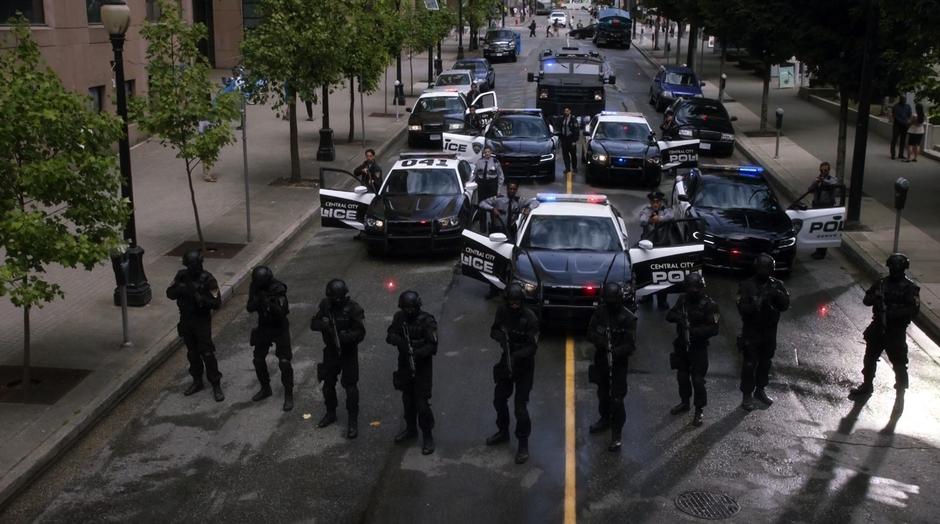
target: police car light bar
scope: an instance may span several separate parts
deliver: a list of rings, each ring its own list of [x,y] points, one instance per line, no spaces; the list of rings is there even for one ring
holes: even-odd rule
[[[699,166],[700,170],[705,171],[713,171],[736,172],[743,175],[750,176],[754,176],[762,174],[764,171],[764,167],[753,165],[721,165],[703,164]]]
[[[603,204],[608,204],[608,199],[606,195],[598,194],[569,194],[547,193],[538,193],[536,199],[540,202],[573,202],[580,203]]]
[[[451,159],[453,160],[457,159],[457,153],[448,153],[437,151],[408,151],[408,152],[399,152],[399,159],[431,158]]]

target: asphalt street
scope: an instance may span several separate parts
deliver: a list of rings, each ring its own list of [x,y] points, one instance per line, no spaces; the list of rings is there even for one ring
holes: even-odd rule
[[[484,299],[486,286],[460,275],[455,256],[371,258],[349,230],[325,230],[316,225],[305,230],[271,266],[288,288],[297,387],[295,410],[283,414],[276,363],[269,357],[275,396],[257,404],[249,399],[257,389],[247,337],[254,319],[243,310],[247,288],[216,316],[216,342],[227,400],[215,404],[208,393],[182,397],[188,381],[184,350],[176,354],[0,515],[3,522],[173,522],[198,520],[236,522],[587,522],[668,522],[696,520],[678,511],[673,501],[685,491],[700,490],[728,495],[737,501],[739,522],[930,521],[940,508],[928,489],[940,471],[940,412],[934,403],[940,383],[938,347],[912,328],[911,353],[912,385],[901,415],[894,402],[890,369],[882,362],[874,396],[867,404],[847,401],[847,390],[859,376],[863,347],[861,333],[869,318],[858,273],[837,253],[820,262],[803,253],[787,281],[794,305],[783,317],[770,392],[778,401],[771,407],[748,413],[738,408],[740,358],[733,342],[741,325],[733,303],[740,275],[707,272],[708,292],[720,303],[721,334],[712,341],[705,426],[693,428],[690,415],[670,416],[667,409],[678,401],[675,379],[667,363],[674,331],[655,307],[640,305],[638,351],[631,360],[624,445],[620,455],[607,452],[608,435],[588,435],[587,426],[597,418],[595,391],[586,378],[593,351],[578,328],[545,326],[539,347],[530,409],[533,425],[528,464],[513,464],[514,445],[486,447],[483,440],[494,431],[492,368],[501,350],[487,335],[498,302]],[[401,399],[390,383],[397,351],[383,341],[400,291],[416,289],[440,325],[440,349],[435,361],[436,454],[422,457],[419,445],[394,445],[391,440],[400,428]],[[308,325],[327,280],[343,277],[366,312],[367,339],[360,348],[361,436],[352,442],[342,436],[346,416],[340,388],[339,424],[325,429],[314,427],[324,410],[314,370],[323,343]],[[609,94],[608,109],[642,111],[656,130],[661,119],[645,101],[650,79],[641,67],[642,57],[634,50],[604,50],[619,80]],[[548,39],[524,39],[526,59],[496,66],[500,107],[533,107],[536,86],[525,81],[525,71],[537,70],[537,51],[564,39]],[[581,173],[573,181],[573,192],[604,192],[626,217],[635,216],[645,201],[646,187],[586,187]],[[560,161],[556,184],[523,186],[522,194],[567,190]],[[669,194],[672,179],[665,177],[661,189]],[[628,222],[636,239],[637,224]]]

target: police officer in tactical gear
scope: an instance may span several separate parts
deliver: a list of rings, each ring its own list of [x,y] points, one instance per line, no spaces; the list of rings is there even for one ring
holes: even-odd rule
[[[185,390],[184,395],[189,396],[203,389],[202,375],[205,369],[206,377],[212,386],[214,399],[219,403],[225,398],[220,385],[221,376],[214,353],[215,347],[212,341],[211,324],[211,311],[217,309],[222,305],[217,280],[207,271],[203,270],[203,258],[199,250],[192,250],[183,255],[182,262],[186,269],[178,271],[166,292],[168,298],[176,301],[180,314],[178,332],[185,342],[190,374],[193,378],[193,383]]]
[[[287,286],[275,279],[272,271],[266,265],[253,268],[246,309],[249,313],[258,312],[258,326],[251,331],[250,343],[253,347],[253,363],[261,388],[252,398],[253,401],[260,401],[272,395],[270,380],[266,359],[270,346],[274,343],[284,392],[283,411],[290,411],[293,407],[293,382],[292,353],[288,315],[289,306],[286,294]]]
[[[515,283],[508,286],[505,293],[505,303],[498,308],[491,330],[491,338],[499,342],[503,350],[500,360],[494,367],[493,372],[495,384],[493,404],[496,410],[498,431],[486,439],[486,445],[491,446],[509,441],[509,419],[508,400],[515,388],[514,404],[516,420],[515,436],[520,441],[515,459],[516,464],[523,464],[529,459],[528,440],[531,430],[531,423],[527,407],[530,392],[533,385],[535,357],[539,332],[539,319],[524,303],[525,296],[522,287]]]
[[[773,399],[767,395],[765,389],[769,381],[769,373],[776,346],[776,336],[780,313],[788,309],[790,301],[788,292],[783,283],[772,276],[775,269],[775,261],[771,255],[763,253],[754,258],[754,276],[744,281],[739,285],[737,305],[742,321],[742,332],[738,340],[739,349],[743,354],[743,360],[740,387],[743,396],[741,407],[748,411],[755,409],[754,398],[768,406],[773,403]]]
[[[426,455],[433,454],[435,447],[432,432],[434,425],[434,418],[431,406],[433,367],[432,358],[437,352],[438,341],[436,320],[431,314],[421,310],[422,303],[419,294],[411,290],[401,293],[398,303],[400,311],[396,312],[388,329],[386,341],[399,349],[398,368],[393,374],[393,384],[396,390],[401,391],[406,428],[395,437],[396,444],[417,437],[417,427],[421,428],[423,439],[422,454]]]
[[[863,303],[873,308],[873,319],[864,332],[866,346],[863,371],[863,383],[851,391],[850,398],[865,398],[872,394],[877,362],[884,351],[892,365],[895,375],[895,388],[899,395],[903,395],[909,384],[907,367],[908,361],[906,338],[906,328],[918,313],[920,305],[919,287],[904,275],[910,265],[909,260],[904,254],[894,253],[888,257],[886,264],[890,274],[878,280],[866,291]]]
[[[589,381],[597,385],[600,419],[588,428],[592,434],[611,429],[611,442],[607,450],[613,452],[619,451],[622,445],[621,434],[626,415],[624,405],[624,398],[627,392],[628,357],[635,351],[637,318],[624,304],[623,288],[618,283],[610,282],[603,287],[603,303],[596,307],[588,327],[587,338],[595,345],[594,364],[589,367]]]
[[[346,392],[346,407],[348,414],[346,438],[355,439],[358,434],[359,391],[357,386],[359,373],[358,358],[358,344],[365,338],[364,311],[357,303],[348,297],[348,289],[344,280],[334,279],[326,285],[326,298],[321,300],[317,312],[311,320],[311,330],[321,332],[325,345],[323,352],[323,362],[317,365],[318,380],[323,382],[323,394],[327,412],[317,424],[319,428],[327,427],[337,420],[336,411],[338,403],[336,391],[336,380],[342,375],[340,382]]]
[[[674,415],[691,410],[689,402],[694,392],[694,401],[695,411],[692,424],[699,427],[703,422],[703,409],[707,404],[706,381],[705,377],[708,369],[708,347],[710,338],[718,334],[719,328],[719,312],[717,304],[705,293],[705,283],[701,274],[695,272],[687,274],[684,283],[684,293],[666,315],[667,321],[676,323],[678,336],[674,343],[674,352],[670,356],[671,367],[677,370],[680,402],[669,411]]]

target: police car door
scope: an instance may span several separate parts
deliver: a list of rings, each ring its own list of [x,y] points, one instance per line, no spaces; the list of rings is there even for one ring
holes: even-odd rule
[[[479,221],[474,221],[471,228],[466,228],[462,233],[462,243],[460,259],[462,274],[485,283],[491,284],[499,289],[504,289],[509,280],[511,271],[511,261],[514,245],[503,233],[495,233],[488,236],[480,231]]]
[[[479,95],[472,101],[471,105],[475,107],[477,115],[488,115],[488,117],[492,117],[491,113],[493,113],[498,110],[498,106],[496,93],[493,91],[489,91]]]
[[[669,292],[679,292],[686,275],[691,272],[702,272],[702,257],[704,250],[704,243],[696,242],[668,246],[654,247],[649,240],[641,240],[636,247],[629,249],[629,255],[631,263],[635,293],[638,298],[662,291]]]
[[[697,167],[700,145],[700,139],[690,139],[692,140],[658,141],[657,144],[661,153],[661,166],[664,171],[672,169]]]
[[[321,210],[321,225],[325,227],[348,228],[363,230],[366,211],[376,195],[368,191],[355,176],[347,171],[329,168],[320,168],[320,187],[319,194]]]
[[[840,247],[846,212],[846,207],[841,207],[810,209],[788,209],[786,212],[793,224],[794,229],[797,233],[797,248],[821,248]]]
[[[446,132],[442,134],[442,150],[446,153],[454,153],[459,160],[465,160],[472,165],[482,156],[482,150],[486,139],[482,136],[477,136]]]

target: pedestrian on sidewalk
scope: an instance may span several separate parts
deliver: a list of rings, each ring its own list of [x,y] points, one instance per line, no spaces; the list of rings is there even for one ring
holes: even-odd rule
[[[560,23],[557,19],[553,21],[554,36],[558,36],[559,34],[560,27]]]
[[[270,380],[266,359],[271,345],[274,345],[284,391],[283,412],[291,411],[293,407],[293,396],[294,374],[292,364],[292,353],[288,315],[289,306],[286,294],[287,286],[275,279],[272,270],[266,266],[257,266],[252,270],[251,281],[246,309],[248,313],[258,312],[258,326],[251,330],[249,343],[253,348],[253,364],[261,389],[252,397],[252,401],[260,401],[272,395]]]
[[[551,23],[546,26],[546,32],[545,36],[548,37],[552,37],[552,25]]]
[[[529,28],[530,32],[529,37],[536,37],[536,33],[537,25],[536,21],[533,19],[529,25]]]
[[[906,341],[906,328],[918,314],[920,304],[919,287],[906,277],[905,271],[910,267],[909,259],[904,254],[894,253],[888,257],[886,264],[889,271],[889,276],[881,278],[866,291],[863,301],[864,305],[873,307],[873,319],[863,333],[866,344],[863,371],[863,383],[850,391],[849,397],[856,400],[869,397],[873,391],[873,382],[876,372],[877,363],[882,353],[886,353],[895,374],[895,388],[899,397],[903,396],[909,384],[908,371],[908,349]]]
[[[908,130],[912,115],[912,110],[905,97],[902,95],[898,97],[897,102],[892,108],[892,135],[890,145],[890,156],[893,161],[896,157],[895,153],[897,148],[897,157],[903,160],[905,158],[904,153]]]
[[[217,310],[221,305],[220,293],[217,282],[211,273],[203,269],[203,258],[199,250],[192,250],[183,255],[182,264],[186,269],[178,271],[166,292],[168,299],[176,301],[181,316],[177,329],[187,348],[187,358],[189,362],[189,372],[193,379],[192,384],[182,393],[188,397],[204,388],[202,376],[204,372],[212,387],[214,399],[219,403],[225,398],[220,385],[222,375],[219,371],[212,337],[211,320],[212,310]]]
[[[831,164],[825,161],[820,164],[819,173],[817,177],[806,192],[813,195],[811,207],[815,209],[820,208],[828,208],[835,207],[835,190],[840,184],[838,179],[835,175],[831,174]],[[810,257],[819,260],[825,258],[827,252],[827,248],[817,248]]]
[[[916,162],[926,130],[925,121],[926,123],[926,117],[922,103],[915,103],[915,112],[911,120],[911,124],[908,130],[908,137],[907,141],[908,147],[908,161],[912,162]]]
[[[305,100],[303,100],[305,106],[307,117],[307,121],[313,121],[312,101],[308,99]]]

